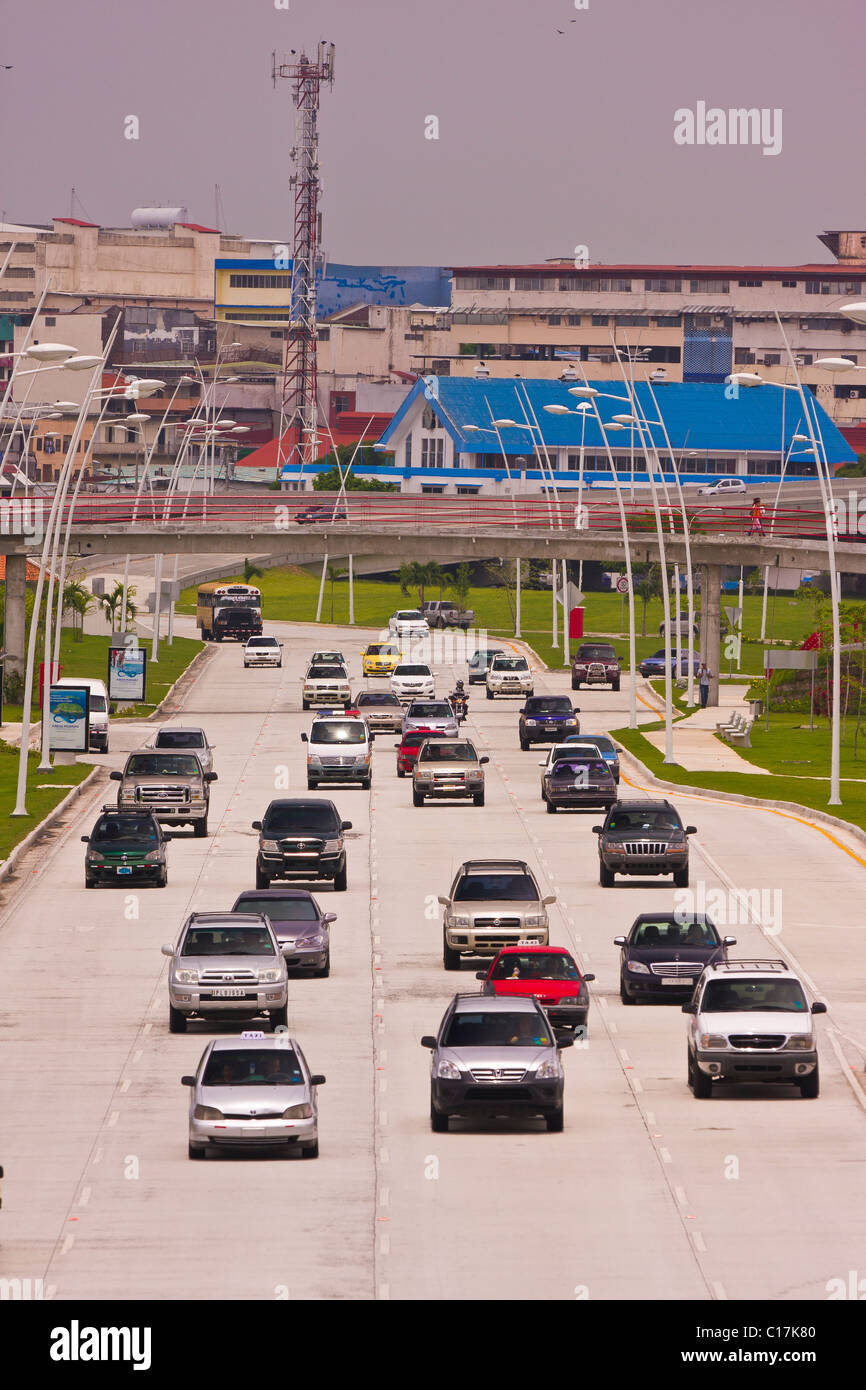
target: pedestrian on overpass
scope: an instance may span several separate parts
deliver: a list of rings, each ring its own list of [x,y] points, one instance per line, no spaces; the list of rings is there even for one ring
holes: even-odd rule
[[[699,667],[698,678],[701,709],[706,708],[708,703],[709,691],[711,677],[711,673],[707,665],[702,662]]]
[[[754,534],[764,536],[763,519],[766,510],[764,505],[761,501],[760,497],[754,497],[751,511],[751,522],[748,534],[750,536]]]

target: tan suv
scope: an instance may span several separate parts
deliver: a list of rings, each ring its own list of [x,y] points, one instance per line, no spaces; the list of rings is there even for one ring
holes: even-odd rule
[[[192,824],[196,837],[207,836],[210,783],[218,779],[214,771],[204,771],[196,753],[188,750],[180,752],[146,748],[129,754],[123,772],[112,771],[109,778],[119,782],[117,805],[119,810],[149,809],[163,825]]]
[[[464,862],[456,875],[449,896],[437,899],[444,908],[443,931],[443,963],[446,970],[459,969],[461,956],[493,956],[504,946],[528,943],[547,945],[549,940],[549,923],[547,907],[556,900],[555,895],[543,897],[533,873],[524,861],[488,859]]]
[[[426,740],[421,746],[413,769],[413,805],[422,806],[427,797],[440,798],[471,797],[475,806],[483,806],[485,801],[485,782],[483,765],[489,763],[489,756],[479,757],[473,743],[467,739],[438,737],[434,740]]]

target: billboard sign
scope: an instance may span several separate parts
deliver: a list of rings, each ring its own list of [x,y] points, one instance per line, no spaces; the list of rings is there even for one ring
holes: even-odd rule
[[[78,687],[52,685],[49,689],[49,751],[87,752],[89,747],[89,690],[86,686]]]
[[[108,671],[108,688],[109,700],[121,701],[144,702],[146,698],[146,652],[144,648],[135,648],[125,646],[109,648]]]

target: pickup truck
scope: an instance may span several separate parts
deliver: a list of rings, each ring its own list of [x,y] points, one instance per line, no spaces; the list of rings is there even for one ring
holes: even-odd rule
[[[474,625],[475,615],[473,610],[462,610],[453,602],[441,601],[426,601],[420,605],[420,609],[427,621],[430,628],[458,627],[467,629]]]

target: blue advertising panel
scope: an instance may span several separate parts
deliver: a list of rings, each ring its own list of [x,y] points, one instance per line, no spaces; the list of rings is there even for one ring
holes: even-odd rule
[[[124,647],[109,648],[108,675],[108,688],[109,700],[140,702],[144,702],[146,698],[146,652],[144,648]]]
[[[63,751],[86,752],[89,747],[89,689],[85,687],[58,686],[52,685],[49,690],[49,751]]]

